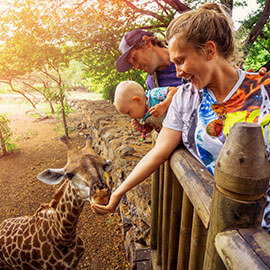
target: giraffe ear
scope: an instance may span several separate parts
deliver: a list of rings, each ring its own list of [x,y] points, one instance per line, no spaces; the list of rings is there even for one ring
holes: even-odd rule
[[[45,170],[38,175],[37,178],[41,181],[47,184],[54,185],[55,185],[61,182],[64,178],[65,177],[64,170],[63,168],[59,169],[49,169]]]

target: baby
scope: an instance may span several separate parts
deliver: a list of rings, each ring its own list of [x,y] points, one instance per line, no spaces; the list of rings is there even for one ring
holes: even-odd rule
[[[179,88],[173,87],[167,87],[155,88],[145,92],[141,85],[134,81],[123,81],[117,85],[115,93],[114,103],[116,107],[119,112],[128,116],[133,119],[132,123],[132,127],[138,131],[146,133],[152,131],[153,127],[158,133],[162,126],[162,122],[166,114],[168,108],[171,102],[173,96]]]

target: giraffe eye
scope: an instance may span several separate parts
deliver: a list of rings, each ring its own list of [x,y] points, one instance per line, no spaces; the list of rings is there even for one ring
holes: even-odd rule
[[[110,170],[112,166],[112,162],[110,160],[106,160],[106,164],[103,165],[103,170],[105,171],[109,171]]]
[[[74,175],[73,173],[66,173],[67,178],[70,180],[73,180],[71,179],[75,176]]]

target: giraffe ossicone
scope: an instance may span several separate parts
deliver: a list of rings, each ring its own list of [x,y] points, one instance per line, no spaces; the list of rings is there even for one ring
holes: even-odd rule
[[[0,225],[0,269],[36,269],[40,270],[59,269],[75,269],[84,251],[84,244],[82,240],[76,233],[77,222],[86,201],[92,201],[101,204],[107,204],[111,195],[110,184],[110,180],[106,171],[110,170],[111,166],[111,162],[107,161],[96,154],[91,146],[91,140],[88,139],[83,149],[77,149],[68,138],[62,136],[61,140],[66,144],[68,151],[68,155],[67,164],[62,168],[44,170],[38,177],[39,180],[47,184],[57,184],[63,181],[62,185],[58,189],[49,204],[42,204],[33,216],[26,216],[8,219],[4,220]]]

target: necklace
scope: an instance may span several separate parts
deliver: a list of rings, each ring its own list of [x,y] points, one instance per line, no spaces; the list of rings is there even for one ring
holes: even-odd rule
[[[143,142],[146,138],[146,130],[145,126],[146,122],[145,122],[147,118],[151,116],[150,112],[149,114],[149,108],[148,110],[149,104],[149,96],[147,99],[145,110],[145,114],[142,120],[142,126],[143,124],[142,128],[143,130],[142,132],[141,139]]]

